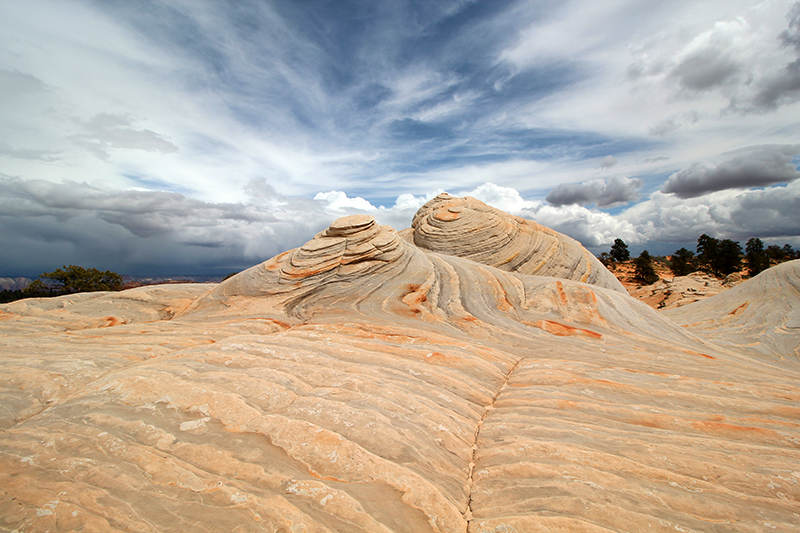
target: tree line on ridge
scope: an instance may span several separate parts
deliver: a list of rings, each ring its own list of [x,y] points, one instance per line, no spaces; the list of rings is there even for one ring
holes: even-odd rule
[[[788,244],[783,246],[773,245],[765,246],[760,238],[752,238],[748,240],[743,251],[739,242],[728,239],[717,239],[704,234],[697,239],[696,253],[683,247],[677,250],[668,258],[662,257],[654,258],[645,250],[634,260],[635,272],[634,276],[637,280],[650,284],[655,283],[659,278],[655,271],[653,264],[654,260],[664,263],[675,276],[684,276],[696,271],[702,271],[719,278],[723,278],[742,269],[744,263],[747,267],[747,273],[751,278],[774,264],[800,258],[800,251],[796,251]],[[627,244],[622,239],[616,238],[609,252],[600,253],[599,259],[606,266],[616,263],[623,263],[631,260]]]

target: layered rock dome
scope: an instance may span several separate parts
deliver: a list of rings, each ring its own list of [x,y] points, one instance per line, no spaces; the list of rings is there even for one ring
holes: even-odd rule
[[[0,531],[196,531],[415,532],[644,531],[796,531],[800,509],[800,378],[794,310],[800,308],[800,260],[764,273],[723,294],[663,315],[623,293],[577,243],[548,229],[498,211],[474,200],[440,196],[419,210],[411,229],[399,233],[367,216],[343,217],[308,242],[215,285],[171,285],[20,301],[0,309]]]
[[[466,258],[507,271],[540,276],[549,276],[580,281],[626,293],[621,283],[600,263],[598,259],[575,240],[532,221],[508,214],[471,197],[460,198],[444,193],[429,201],[418,211],[413,220],[413,243],[423,249]]]

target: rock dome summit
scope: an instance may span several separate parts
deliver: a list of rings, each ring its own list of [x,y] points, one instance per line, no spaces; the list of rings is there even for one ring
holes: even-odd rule
[[[787,262],[714,297],[661,313],[631,297],[590,253],[569,237],[469,199],[441,195],[420,208],[409,229],[399,232],[362,214],[341,218],[301,247],[282,253],[219,284],[147,286],[115,293],[85,293],[49,299],[28,299],[0,306],[0,531],[477,532],[723,532],[798,531],[800,522],[800,279],[800,261]]]

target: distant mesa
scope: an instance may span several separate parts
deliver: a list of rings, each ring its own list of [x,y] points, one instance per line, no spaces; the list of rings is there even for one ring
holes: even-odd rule
[[[533,275],[548,276],[584,282],[627,293],[621,283],[600,263],[598,259],[574,239],[529,220],[508,214],[471,197],[457,198],[444,193],[425,204],[415,215],[412,223],[414,244],[423,249],[466,258],[507,271]]]

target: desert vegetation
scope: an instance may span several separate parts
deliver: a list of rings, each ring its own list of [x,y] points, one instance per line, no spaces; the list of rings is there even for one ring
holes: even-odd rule
[[[721,279],[731,274],[742,271],[748,276],[752,277],[772,266],[790,260],[800,258],[800,251],[795,251],[789,243],[783,246],[775,245],[766,246],[760,238],[750,238],[743,249],[739,242],[729,239],[718,239],[703,233],[697,240],[696,251],[692,252],[683,246],[668,257],[652,256],[645,250],[633,262],[635,269],[634,278],[643,283],[651,284],[658,280],[654,265],[660,263],[666,266],[674,276],[685,276],[693,272],[701,271]],[[631,261],[627,244],[617,237],[608,252],[600,253],[599,258],[602,263],[613,270],[618,265],[627,263]]]
[[[101,271],[95,268],[86,268],[75,265],[64,266],[53,271],[43,273],[26,288],[21,290],[5,291],[0,292],[0,304],[24,298],[39,297],[50,297],[83,292],[108,291],[118,291],[123,289],[123,275],[110,271]]]

